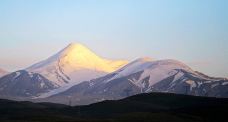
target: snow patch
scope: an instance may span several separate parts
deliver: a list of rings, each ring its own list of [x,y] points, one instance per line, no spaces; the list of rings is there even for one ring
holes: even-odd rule
[[[173,82],[174,82],[182,77],[183,77],[184,73],[180,72],[178,72],[175,76]]]
[[[227,85],[228,83],[228,82],[223,82],[222,85]]]
[[[206,81],[203,83],[211,83],[213,81]]]
[[[52,90],[48,92],[41,94],[37,97],[33,97],[32,99],[45,98],[49,97],[54,95],[65,91],[72,87],[73,86],[78,84],[72,83],[68,83],[70,84],[67,84],[58,88]]]
[[[194,82],[196,81],[190,80],[189,80],[185,81],[185,82],[190,85],[190,91],[193,91],[191,90],[197,86],[198,85]]]
[[[44,88],[45,84],[43,81],[40,83],[40,88]]]
[[[14,77],[12,78],[15,79],[22,73],[18,72],[14,72],[16,73]]]
[[[200,81],[201,82],[197,82],[198,86],[199,87],[204,83]]]
[[[89,86],[91,87],[94,86],[94,82],[89,82]]]
[[[30,78],[34,77],[33,76],[33,73],[32,72],[28,72]]]
[[[151,63],[152,59],[146,58],[142,58],[138,59],[127,65],[113,73],[116,73],[116,75],[110,79],[105,82],[107,82],[111,81],[111,80],[126,76],[128,76],[128,75],[142,71],[151,65]]]
[[[219,85],[219,83],[214,83],[216,84],[212,84],[211,87],[212,88],[213,88]]]

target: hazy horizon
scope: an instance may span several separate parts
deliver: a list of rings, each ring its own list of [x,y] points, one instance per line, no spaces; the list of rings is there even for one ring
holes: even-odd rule
[[[228,1],[222,0],[213,1],[213,0],[199,0],[183,1],[177,0],[171,1],[167,0],[161,1],[151,1],[147,0],[139,1],[119,1],[121,0],[105,1],[101,0],[95,1],[88,1],[80,0],[76,1],[70,0],[65,1],[57,0],[41,0],[37,1],[33,0],[29,1],[3,0],[0,3],[0,68],[10,71],[13,71],[25,68],[33,64],[46,59],[64,48],[70,43],[81,43],[90,49],[99,56],[111,59],[126,59],[130,61],[142,57],[150,57],[156,59],[173,59],[181,61],[189,66],[193,69],[211,76],[224,77],[228,77],[228,34]]]

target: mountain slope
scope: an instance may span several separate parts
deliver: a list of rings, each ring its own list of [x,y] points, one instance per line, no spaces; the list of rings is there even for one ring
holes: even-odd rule
[[[141,58],[136,60],[122,68],[113,73],[116,75],[110,79],[105,81],[106,82],[108,82],[114,79],[125,77],[138,72],[143,71],[138,79],[129,79],[131,82],[140,87],[145,87],[146,83],[141,81],[145,80],[144,79],[148,78],[148,87],[154,84],[171,75],[175,73],[175,69],[183,69],[187,71],[193,72],[190,67],[178,61],[169,59],[167,60],[153,60],[149,58]]]
[[[32,72],[38,73],[42,75],[51,81],[60,86],[59,88],[44,94],[39,97],[42,98],[50,96],[66,90],[72,86],[80,83],[84,81],[89,81],[89,80],[103,76],[118,69],[128,63],[127,61],[121,60],[115,60],[117,61],[104,59],[98,56],[90,50],[84,46],[78,43],[74,44],[70,44],[65,48],[53,56],[45,60],[33,65],[26,69],[27,71]]]
[[[124,98],[133,95],[142,93],[155,92],[165,92],[181,94],[185,94],[199,96],[222,97],[228,97],[228,80],[224,78],[217,78],[209,77],[193,70],[184,64],[178,61],[172,60],[154,60],[147,58],[142,58],[136,60],[132,62],[120,69],[103,77],[102,77],[88,81],[86,81],[74,86],[63,92],[43,99],[36,99],[39,101],[44,101],[68,104],[70,98],[72,100],[72,104],[88,104],[100,101],[107,100],[114,100]]]
[[[42,93],[44,93],[59,87],[57,84],[54,84],[50,81],[41,75],[40,74],[28,72],[24,70],[19,70],[21,71],[17,71],[4,76],[1,78],[0,79],[0,97],[3,98],[19,100],[25,100],[26,98],[29,99],[32,97],[34,97],[39,95]]]
[[[34,72],[41,74],[50,80],[55,82],[56,83],[61,86],[68,84],[77,84],[83,81],[85,81],[100,77],[106,74],[114,71],[123,66],[128,62],[122,60],[118,61],[114,61],[101,58],[88,49],[84,46],[80,44],[74,44],[72,43],[62,50],[53,56],[43,61],[33,65],[26,69],[29,71]]]
[[[98,81],[104,83],[105,88],[110,88],[107,83],[111,82],[115,82],[121,79],[121,81],[131,83],[141,89],[139,93],[152,92],[165,92],[183,94],[189,94],[199,96],[223,97],[228,97],[228,79],[224,78],[216,78],[210,77],[198,72],[194,71],[186,65],[178,61],[174,60],[159,60],[155,61],[142,59],[139,59],[129,64],[115,72],[111,78],[104,79],[103,81]],[[128,89],[130,90],[128,94],[130,94],[133,89]]]

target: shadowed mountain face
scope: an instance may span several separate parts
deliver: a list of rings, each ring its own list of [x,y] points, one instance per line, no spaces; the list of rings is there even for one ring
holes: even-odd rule
[[[224,78],[216,78],[210,77],[198,72],[192,70],[184,65],[172,60],[150,61],[146,60],[146,62],[133,62],[117,71],[100,78],[95,79],[90,81],[86,81],[72,87],[64,92],[42,99],[35,99],[38,101],[44,101],[68,104],[70,100],[73,105],[77,105],[88,104],[100,101],[107,100],[114,100],[124,98],[133,95],[142,93],[155,92],[164,92],[182,94],[192,95],[197,96],[220,97],[228,97],[228,80]],[[143,68],[139,70],[137,67]],[[137,68],[136,69],[132,68],[132,66]]]
[[[70,100],[72,105],[84,105],[93,103],[105,100],[115,100],[123,98],[140,93],[141,93],[140,88],[124,78],[119,78],[104,84],[103,80],[111,76],[107,76],[105,77],[99,78],[95,80],[89,81],[84,82],[79,84],[72,87],[66,91],[52,96],[47,98],[41,99],[34,99],[34,101],[39,102],[52,102],[56,103],[69,104]],[[134,74],[128,77],[132,77],[138,75],[139,75],[139,73]]]
[[[219,97],[228,97],[228,80],[223,78],[212,78],[202,74],[198,72],[190,73],[184,70],[177,70],[177,72],[176,74],[165,79],[153,85],[153,86],[151,89],[152,92],[160,92],[160,91],[164,92],[177,93],[191,95],[200,96]],[[174,82],[173,82],[175,79],[180,73],[183,74],[182,77],[181,77]]]
[[[135,121],[142,121],[144,120],[149,122],[151,121],[164,122],[162,121],[184,122],[182,121],[193,122],[197,121],[200,122],[205,122],[226,121],[227,119],[226,113],[228,112],[228,99],[224,98],[215,98],[199,97],[182,95],[163,93],[151,93],[147,94],[143,94],[137,95],[120,100],[112,101],[105,101],[89,105],[83,106],[78,106],[72,107],[58,104],[44,103],[18,102],[6,100],[0,100],[0,118],[1,122],[7,121],[7,122],[16,120],[22,122],[28,121],[33,122],[46,122],[50,121],[54,122],[65,121],[73,122],[78,121],[103,121],[107,122],[124,121],[130,122]]]
[[[41,75],[36,73],[31,73],[24,70],[20,70],[4,76],[1,78],[0,79],[0,94],[1,98],[15,99],[18,100],[24,100],[27,98],[29,98],[37,96],[42,93],[48,92],[49,90],[54,89],[58,87],[57,84],[54,84]]]

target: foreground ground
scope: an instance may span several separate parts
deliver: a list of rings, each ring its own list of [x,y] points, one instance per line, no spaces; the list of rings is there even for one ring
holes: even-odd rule
[[[6,100],[0,100],[0,121],[3,122],[74,122],[83,121],[112,122],[132,122],[134,121],[143,122],[204,122],[211,121],[224,122],[228,121],[228,99],[209,98],[203,97],[197,97],[182,95],[162,93],[151,93],[147,94],[142,94],[133,96],[125,99],[114,101],[106,101],[85,106],[78,106],[72,107],[64,105],[47,103],[18,102]]]

